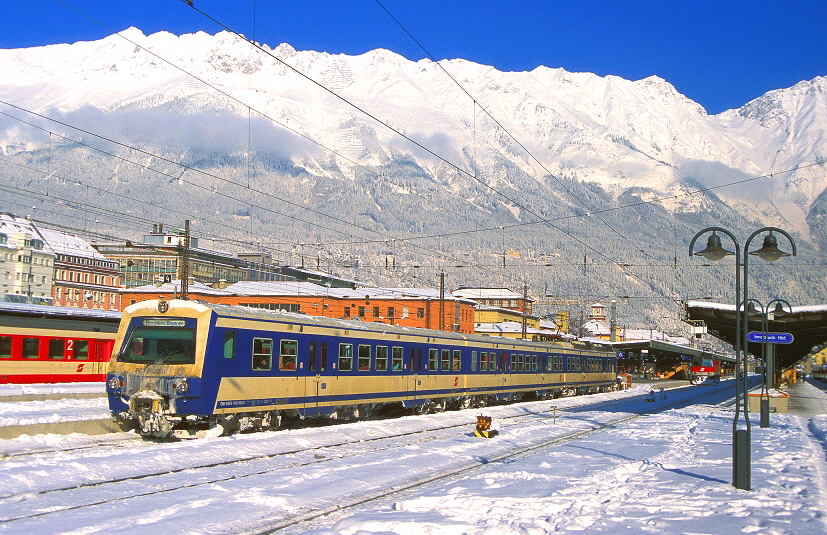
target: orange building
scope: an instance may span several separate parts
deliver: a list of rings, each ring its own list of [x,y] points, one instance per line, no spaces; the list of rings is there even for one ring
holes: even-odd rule
[[[212,303],[245,306],[302,313],[312,315],[405,326],[456,331],[470,334],[474,332],[474,301],[448,294],[440,301],[438,290],[425,288],[330,288],[307,282],[291,281],[253,281],[239,282],[223,288],[215,288],[192,281],[188,285],[188,299]],[[121,290],[122,302],[124,307],[137,302],[159,298],[170,299],[180,296],[180,281],[169,283],[131,288]]]

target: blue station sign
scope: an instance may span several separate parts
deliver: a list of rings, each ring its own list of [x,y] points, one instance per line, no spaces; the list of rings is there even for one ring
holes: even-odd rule
[[[748,342],[761,343],[788,344],[793,342],[794,338],[791,333],[771,332],[752,331],[748,333]]]

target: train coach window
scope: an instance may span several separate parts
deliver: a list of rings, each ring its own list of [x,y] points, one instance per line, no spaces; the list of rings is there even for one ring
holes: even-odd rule
[[[0,358],[11,358],[12,346],[12,337],[0,337]]]
[[[453,353],[452,363],[452,367],[453,371],[457,371],[461,370],[461,351],[459,350],[454,350]]]
[[[73,358],[76,360],[87,360],[89,357],[89,340],[69,340],[68,342],[71,350],[73,348]]]
[[[388,361],[388,346],[377,346],[376,351],[376,366],[375,364],[376,371],[387,371]]]
[[[477,351],[472,351],[471,355],[471,370],[472,372],[477,371]]]
[[[392,371],[398,371],[402,370],[403,366],[403,347],[392,347]]]
[[[369,371],[371,362],[371,345],[358,345],[358,354],[357,367],[359,371]]]
[[[309,343],[308,358],[308,370],[312,372],[316,371],[317,358],[316,343],[314,340]]]
[[[320,371],[323,372],[326,370],[326,364],[328,356],[328,342],[322,342],[321,344],[320,367]]]
[[[480,371],[487,371],[488,369],[488,353],[486,352],[481,352],[480,355]]]
[[[440,369],[443,371],[450,371],[450,350],[444,349],[441,352],[441,365]]]
[[[338,363],[339,371],[352,371],[353,351],[353,344],[339,344],[339,352]]]
[[[281,340],[280,347],[280,352],[279,369],[291,371],[297,369],[298,342],[295,340]]]
[[[224,358],[234,358],[235,335],[234,331],[225,331],[224,337],[223,354]]]
[[[48,346],[48,357],[51,359],[64,359],[64,353],[65,341],[58,339],[50,339]]]
[[[35,359],[39,357],[39,339],[35,338],[23,338],[22,343],[22,349],[21,354],[22,358]]]
[[[433,371],[438,369],[438,349],[429,349],[428,367],[427,369]]]
[[[272,369],[272,363],[273,343],[272,339],[258,338],[253,338],[252,369],[256,371],[268,371]]]

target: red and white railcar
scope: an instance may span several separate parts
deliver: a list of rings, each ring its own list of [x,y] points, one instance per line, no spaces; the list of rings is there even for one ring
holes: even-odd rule
[[[0,384],[79,382],[104,381],[120,319],[122,313],[86,309],[0,302]]]
[[[693,356],[690,368],[690,382],[694,384],[698,384],[708,379],[716,380],[720,380],[721,374],[721,360],[713,355],[707,354]]]

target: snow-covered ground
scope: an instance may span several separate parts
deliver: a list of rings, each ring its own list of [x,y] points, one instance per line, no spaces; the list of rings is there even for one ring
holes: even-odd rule
[[[12,402],[0,402],[0,426],[13,426],[100,419],[106,419],[111,417],[106,397],[91,398],[32,401]]]
[[[102,382],[86,383],[29,384],[23,385],[18,384],[0,385],[0,426],[12,426],[42,424],[86,420],[106,419],[110,417],[106,395],[105,386]],[[18,397],[45,398],[28,401],[6,401]],[[70,396],[97,395],[101,397],[82,397],[74,398]],[[60,399],[52,398],[66,396]]]
[[[629,391],[447,413],[170,443],[145,442],[127,433],[102,437],[44,435],[0,441],[0,533],[200,533],[264,533],[281,526],[279,533],[309,533],[315,535],[443,534],[452,535],[573,533],[746,534],[827,534],[824,512],[827,501],[827,415],[807,419],[791,414],[772,414],[770,429],[761,429],[755,416],[752,431],[752,491],[736,490],[731,484],[732,382],[668,390],[653,403],[644,401],[645,386]],[[474,419],[479,412],[492,416],[501,434],[491,439],[473,437]],[[827,409],[827,393],[808,383],[804,394]]]
[[[6,384],[0,385],[0,401],[2,397],[13,396],[17,396],[29,394],[38,395],[63,394],[95,394],[106,395],[106,388],[104,382],[78,382],[80,383],[30,384]]]

